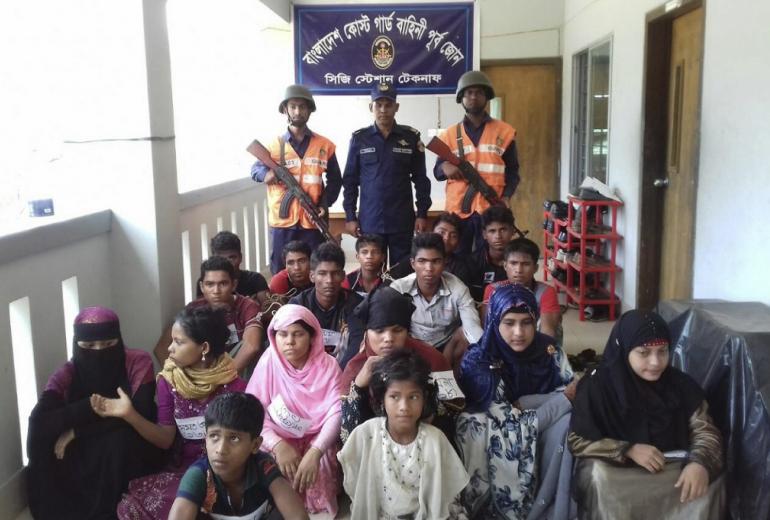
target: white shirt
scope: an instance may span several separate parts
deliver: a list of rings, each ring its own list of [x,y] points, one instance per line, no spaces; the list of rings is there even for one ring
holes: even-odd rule
[[[483,333],[477,308],[467,286],[456,276],[447,272],[443,272],[440,286],[437,292],[430,301],[426,300],[419,291],[416,279],[416,272],[391,283],[390,287],[404,294],[411,296],[416,309],[413,313],[410,330],[410,336],[435,346],[439,347],[446,343],[457,328],[461,326],[464,334],[469,343],[476,343],[481,337]]]

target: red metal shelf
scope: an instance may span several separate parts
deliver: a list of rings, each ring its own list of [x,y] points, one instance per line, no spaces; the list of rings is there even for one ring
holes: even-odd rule
[[[615,272],[613,273],[621,272],[622,268],[611,263],[609,263],[598,265],[597,264],[584,266],[571,261],[567,261],[568,265],[579,272],[594,273]]]
[[[551,219],[550,211],[544,211],[544,217],[554,222],[553,232],[544,229],[544,259],[553,258],[556,266],[566,271],[566,282],[555,279],[545,268],[544,279],[549,279],[557,290],[565,293],[568,300],[578,305],[580,321],[585,320],[585,306],[590,305],[608,305],[610,321],[616,319],[616,311],[621,301],[615,293],[617,273],[623,270],[616,265],[617,243],[623,238],[617,231],[617,210],[623,203],[616,201],[585,201],[570,195],[569,199],[567,219]],[[573,230],[572,226],[578,213],[586,228],[592,224],[604,225],[602,208],[608,208],[609,232],[596,234]],[[556,259],[556,249],[579,250],[579,262],[570,261],[562,262]],[[606,264],[598,264],[588,261],[588,249],[599,254],[604,248],[608,258]],[[555,238],[563,229],[567,229],[567,242],[561,242]],[[591,206],[595,208],[593,218],[588,218],[588,210]],[[588,297],[589,291],[596,296]]]

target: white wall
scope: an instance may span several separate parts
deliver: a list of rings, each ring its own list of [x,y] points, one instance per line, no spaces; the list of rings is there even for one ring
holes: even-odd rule
[[[733,0],[729,2],[712,1],[707,3],[703,76],[703,102],[695,247],[694,296],[700,298],[722,298],[732,300],[755,300],[770,304],[770,279],[767,274],[770,263],[770,233],[764,213],[770,206],[770,55],[770,3],[751,0]]]
[[[561,163],[562,167],[562,197],[566,198],[569,186],[572,109],[572,59],[574,55],[608,37],[612,38],[611,61],[608,184],[615,189],[625,204],[620,210],[619,231],[624,237],[619,246],[618,263],[623,269],[616,288],[625,309],[636,304],[640,211],[641,148],[642,140],[642,102],[645,14],[662,3],[656,0],[638,0],[634,2],[622,0],[567,1],[563,37],[562,135]]]
[[[714,1],[705,3],[706,21],[699,181],[697,197],[694,279],[694,297],[770,301],[770,286],[765,271],[770,259],[770,245],[759,237],[767,237],[768,233],[755,211],[770,205],[770,126],[767,115],[770,105],[770,73],[767,68],[770,57],[770,36],[766,28],[770,8],[767,4],[745,0],[739,4]],[[636,304],[639,236],[645,222],[639,211],[642,155],[642,98],[644,61],[645,14],[664,4],[656,0],[583,0],[567,2],[563,32],[562,150],[562,196],[568,195],[572,101],[572,56],[607,37],[612,37],[609,163],[608,183],[624,199],[619,230],[625,237],[620,248],[619,263],[624,268],[618,290],[625,308]]]
[[[480,0],[481,22],[481,60],[539,58],[560,56],[560,38],[561,28],[564,18],[564,8],[565,0]]]

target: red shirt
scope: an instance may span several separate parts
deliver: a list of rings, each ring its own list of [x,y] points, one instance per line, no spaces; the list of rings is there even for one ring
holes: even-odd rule
[[[231,331],[231,336],[227,343],[229,351],[237,342],[243,339],[243,333],[248,329],[254,327],[261,327],[261,324],[257,316],[260,310],[259,304],[255,301],[249,298],[236,294],[232,305],[227,309],[225,309],[225,317],[228,327]],[[188,304],[188,308],[202,306],[208,304],[205,298],[199,298]]]
[[[287,294],[291,289],[295,287],[289,278],[287,270],[285,268],[272,276],[269,285],[269,291],[273,294]],[[309,283],[304,287],[296,287],[299,292],[311,286],[313,284]]]
[[[538,303],[540,308],[540,314],[557,312],[561,313],[561,309],[559,304],[556,290],[551,286],[542,282],[534,282],[543,284],[545,288],[541,295]],[[490,299],[496,288],[506,285],[510,285],[512,282],[508,280],[504,280],[487,285],[484,291],[483,300],[484,305],[488,305]]]

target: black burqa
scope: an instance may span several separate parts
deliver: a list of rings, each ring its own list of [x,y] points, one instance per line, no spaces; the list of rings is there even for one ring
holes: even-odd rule
[[[571,431],[588,440],[594,441],[607,438],[633,443],[651,444],[662,451],[689,449],[689,419],[704,400],[704,393],[697,383],[689,376],[669,364],[656,382],[649,382],[642,379],[633,372],[628,360],[629,353],[636,346],[670,344],[670,332],[667,324],[659,315],[632,310],[624,314],[615,325],[607,342],[600,367],[582,380],[578,386],[571,422]]]
[[[73,359],[54,373],[30,416],[27,446],[29,461],[27,485],[30,510],[35,519],[84,519],[103,520],[117,518],[116,507],[129,480],[150,472],[159,453],[145,441],[123,419],[101,418],[92,411],[89,400],[91,394],[97,393],[106,397],[116,397],[118,385],[130,396],[136,410],[150,420],[155,420],[155,385],[151,375],[152,365],[148,357],[127,352],[122,343],[117,316],[106,308],[88,308],[76,317]],[[72,428],[76,437],[67,445],[63,460],[55,458],[54,447],[59,436]],[[92,341],[118,338],[118,344],[102,350],[89,350],[78,346],[78,341]],[[129,381],[129,373],[138,380]]]

